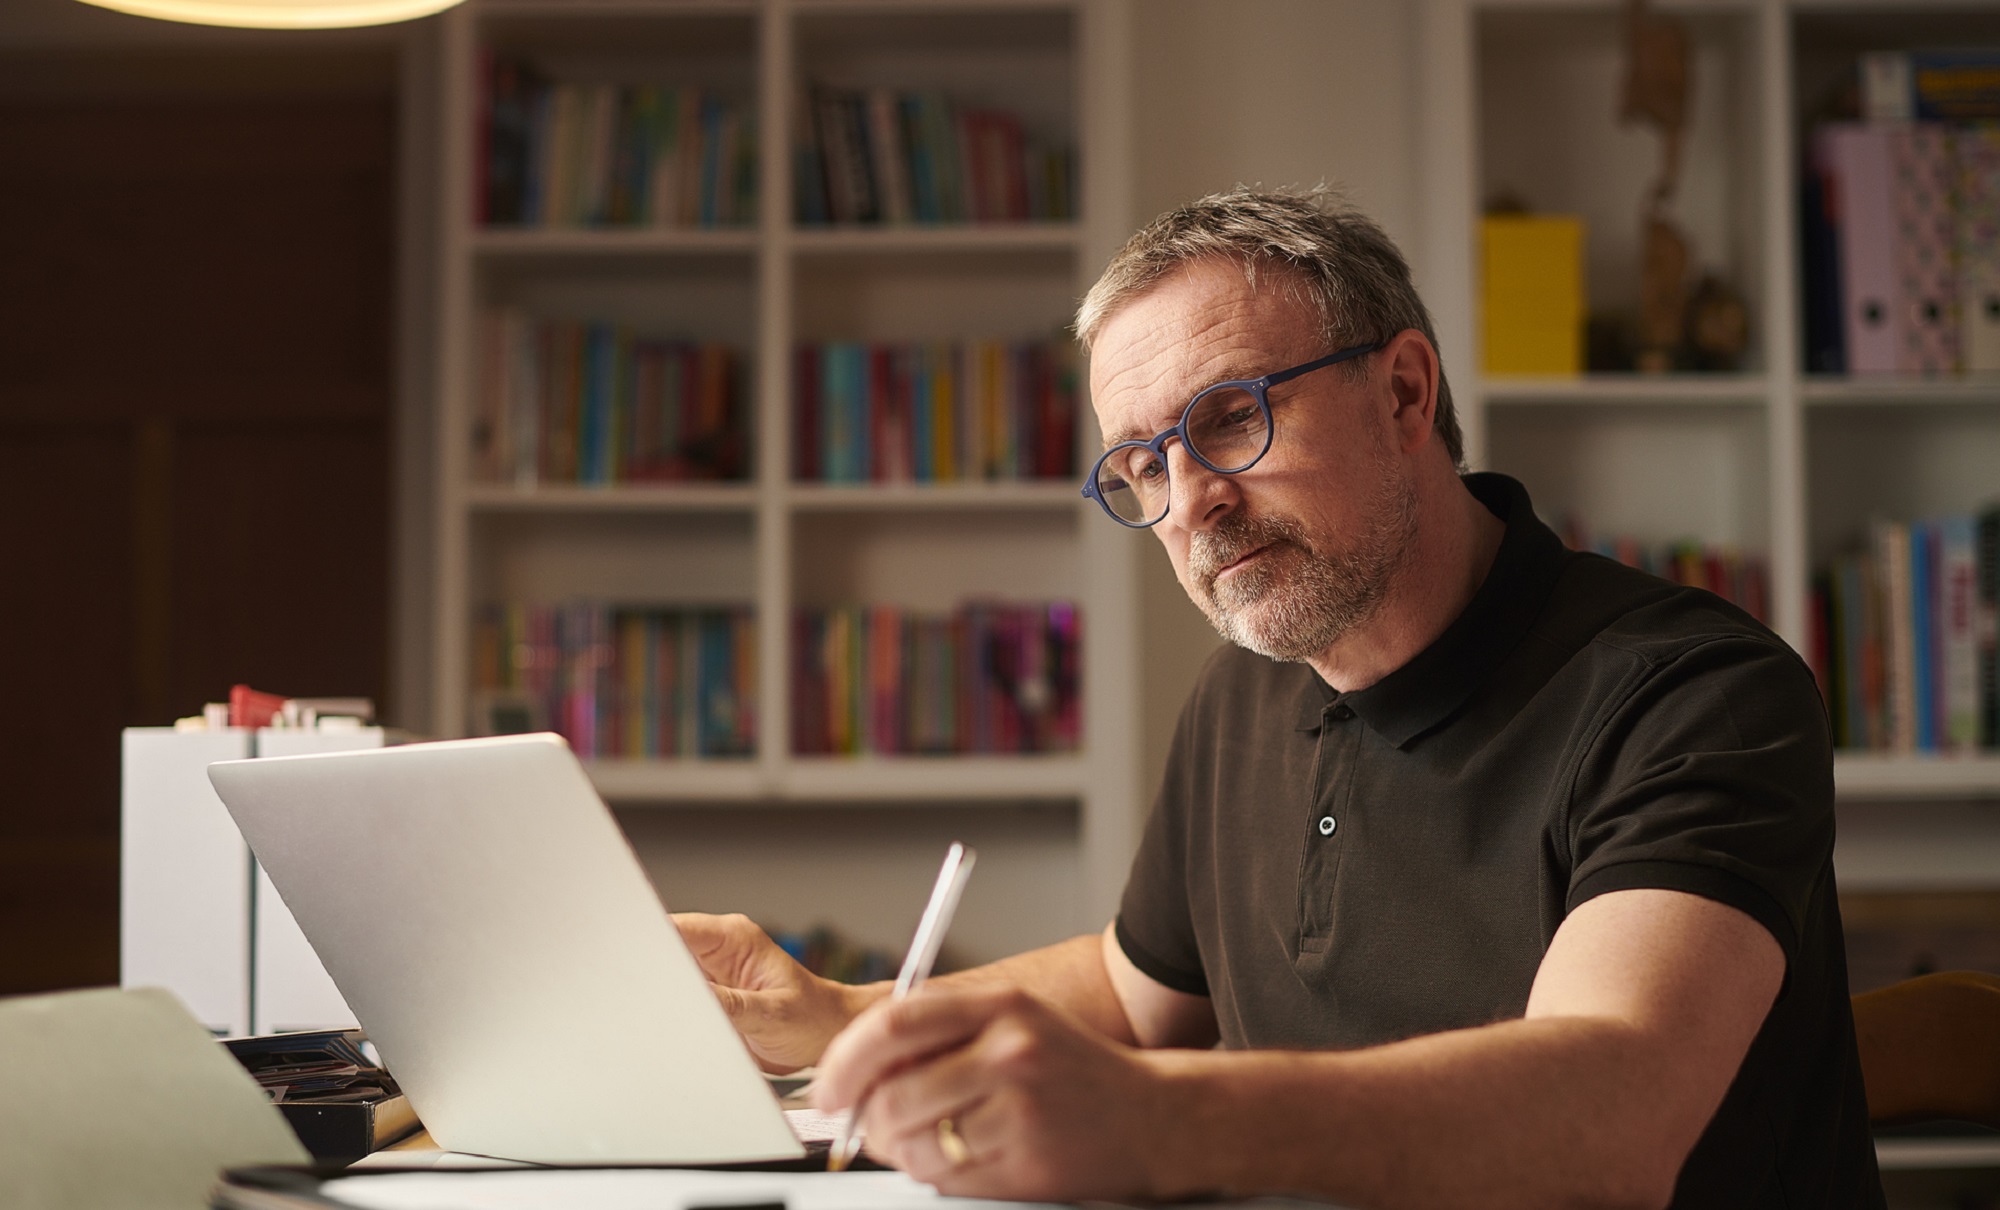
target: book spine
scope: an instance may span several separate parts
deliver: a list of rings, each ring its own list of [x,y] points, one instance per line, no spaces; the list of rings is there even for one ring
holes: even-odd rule
[[[1987,749],[2000,749],[2000,505],[1992,505],[1981,511],[1977,518],[1978,602],[1976,618],[1980,671],[1981,746]]]
[[[1902,523],[1881,521],[1874,524],[1873,530],[1884,647],[1884,737],[1889,750],[1906,755],[1916,749],[1915,661],[1909,528]]]
[[[1935,719],[1935,651],[1932,622],[1935,599],[1932,572],[1931,525],[1920,522],[1909,525],[1910,605],[1912,640],[1911,663],[1915,750],[1927,752],[1937,749]]]
[[[1945,751],[1963,754],[1977,749],[1979,742],[1979,684],[1977,614],[1977,562],[1975,520],[1969,515],[1954,515],[1939,520],[1937,530],[1938,639],[1940,746]]]

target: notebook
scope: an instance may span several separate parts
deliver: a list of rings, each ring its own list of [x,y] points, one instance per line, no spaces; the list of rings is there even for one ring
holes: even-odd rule
[[[559,1164],[710,1164],[801,1158],[805,1152],[607,808],[561,737],[542,734],[212,764],[208,774],[224,804],[436,1144],[449,1151]]]

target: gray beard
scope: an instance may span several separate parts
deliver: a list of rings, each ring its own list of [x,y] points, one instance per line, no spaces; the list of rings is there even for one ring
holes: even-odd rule
[[[1380,605],[1407,552],[1413,548],[1417,525],[1417,499],[1411,484],[1391,466],[1386,466],[1370,510],[1367,527],[1342,549],[1331,552],[1316,550],[1298,519],[1230,513],[1214,530],[1193,535],[1187,564],[1195,601],[1223,639],[1279,662],[1303,662],[1323,652],[1368,619]],[[1274,547],[1257,562],[1236,572],[1228,582],[1218,585],[1217,573],[1248,552],[1264,546]]]

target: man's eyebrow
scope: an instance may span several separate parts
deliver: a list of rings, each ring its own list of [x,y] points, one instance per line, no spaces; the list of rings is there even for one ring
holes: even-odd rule
[[[1198,382],[1176,405],[1169,422],[1153,429],[1133,429],[1128,426],[1106,433],[1103,438],[1102,448],[1107,450],[1116,445],[1128,441],[1147,440],[1179,421],[1181,412],[1195,396],[1219,383],[1237,381],[1251,381],[1271,371],[1259,371],[1246,361],[1229,360],[1218,367],[1211,376]]]

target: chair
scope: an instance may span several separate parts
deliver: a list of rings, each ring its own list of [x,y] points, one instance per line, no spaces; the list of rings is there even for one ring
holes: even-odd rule
[[[1878,1126],[1937,1119],[1961,1119],[2000,1130],[2000,976],[1959,970],[1921,976],[1851,998],[1870,1121]]]

